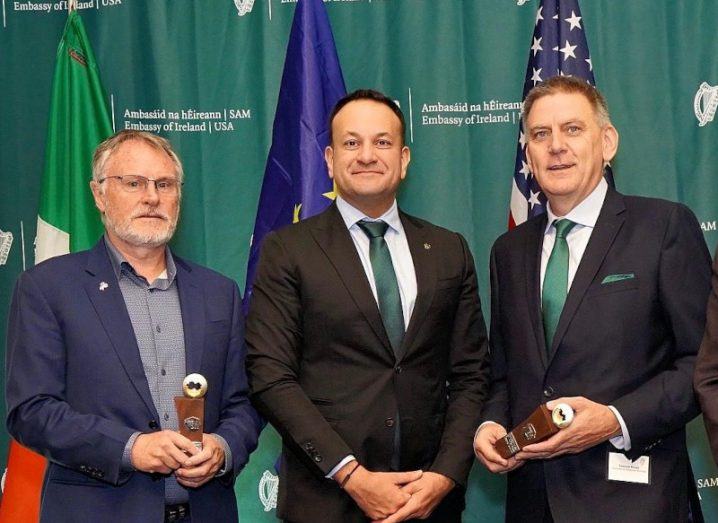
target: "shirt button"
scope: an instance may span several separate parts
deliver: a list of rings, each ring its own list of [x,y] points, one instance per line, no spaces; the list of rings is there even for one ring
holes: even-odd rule
[[[161,332],[161,328],[160,325],[158,325],[156,326],[156,330],[159,334]]]
[[[163,367],[161,370],[161,375],[164,376],[166,375],[166,371]]]
[[[387,418],[385,421],[386,428],[387,427],[393,427],[395,422],[393,418]]]
[[[167,413],[164,414],[164,419],[165,421],[169,420],[169,414]]]

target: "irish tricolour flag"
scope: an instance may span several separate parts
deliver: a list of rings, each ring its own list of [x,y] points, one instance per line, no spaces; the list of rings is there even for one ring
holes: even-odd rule
[[[38,216],[35,261],[39,263],[51,257],[91,247],[102,233],[102,225],[94,205],[89,187],[92,154],[97,145],[112,133],[111,118],[95,59],[79,14],[73,10],[69,14],[57,52],[50,108],[42,190]],[[38,521],[41,487],[46,463],[44,458],[13,441],[11,442],[0,513],[0,522],[33,523]]]

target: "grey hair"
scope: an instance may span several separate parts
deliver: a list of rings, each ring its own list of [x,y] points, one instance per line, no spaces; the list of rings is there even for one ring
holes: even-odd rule
[[[555,76],[547,80],[538,84],[529,91],[524,101],[521,116],[524,133],[526,133],[527,119],[534,103],[541,98],[559,93],[571,94],[575,93],[583,95],[587,99],[594,111],[598,125],[601,127],[611,124],[607,103],[600,91],[585,80],[574,76]]]
[[[99,182],[103,178],[107,162],[114,152],[124,143],[128,141],[134,140],[143,142],[156,150],[164,152],[171,160],[175,167],[177,179],[181,187],[184,177],[183,166],[178,156],[174,151],[169,141],[162,137],[148,132],[132,130],[121,130],[103,141],[95,150],[92,160],[92,177],[95,182]]]

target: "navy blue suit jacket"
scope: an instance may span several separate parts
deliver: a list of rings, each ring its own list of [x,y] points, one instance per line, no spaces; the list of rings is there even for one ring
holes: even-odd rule
[[[7,429],[20,443],[49,458],[42,500],[42,521],[163,521],[164,483],[160,476],[122,469],[123,450],[131,433],[159,430],[159,417],[150,394],[131,322],[103,240],[92,249],[49,260],[23,273],[17,282],[10,311],[6,365]],[[260,420],[248,401],[240,294],[234,282],[208,269],[175,257],[185,342],[187,373],[198,372],[207,378],[209,386],[205,404],[205,432],[222,435],[232,451],[232,471],[196,489],[190,489],[190,506],[193,522],[238,520],[233,483],[257,443]]]
[[[541,403],[561,397],[582,396],[600,403],[615,406],[626,423],[631,440],[630,459],[643,455],[650,456],[651,485],[607,481],[607,452],[619,452],[607,441],[579,453],[529,462],[508,474],[506,517],[508,522],[542,521],[548,500],[554,522],[686,522],[692,476],[685,442],[685,425],[700,412],[692,387],[693,369],[705,322],[705,308],[710,286],[710,258],[698,221],[686,206],[661,200],[622,195],[609,188],[597,222],[576,273],[560,317],[551,348],[545,346],[540,303],[540,262],[546,215],[528,221],[500,237],[493,246],[491,261],[492,306],[491,321],[492,389],[481,418],[498,422],[508,429],[523,421]]]

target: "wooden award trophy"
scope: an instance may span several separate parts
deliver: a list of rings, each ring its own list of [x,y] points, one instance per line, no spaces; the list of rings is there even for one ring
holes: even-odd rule
[[[200,374],[194,373],[186,376],[183,381],[183,390],[184,396],[175,397],[174,400],[178,416],[180,434],[191,440],[198,450],[202,450],[202,438],[204,430],[204,397],[207,391],[207,380]]]
[[[540,442],[548,438],[562,429],[570,425],[574,417],[574,411],[568,404],[562,403],[557,405],[551,412],[543,403],[526,419],[505,436],[497,441],[494,446],[499,454],[505,459],[512,457],[527,445]]]

